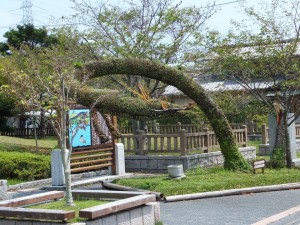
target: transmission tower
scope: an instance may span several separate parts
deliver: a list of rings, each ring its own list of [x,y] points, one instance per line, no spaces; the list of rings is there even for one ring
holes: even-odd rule
[[[23,0],[22,6],[19,8],[23,10],[23,18],[21,22],[23,24],[33,24],[33,19],[32,8],[33,4],[32,4],[31,0]]]

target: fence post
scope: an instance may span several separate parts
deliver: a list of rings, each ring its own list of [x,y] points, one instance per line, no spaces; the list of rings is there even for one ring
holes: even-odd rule
[[[261,128],[262,136],[262,144],[267,144],[268,143],[267,138],[267,128],[266,124],[262,124]]]
[[[115,146],[115,163],[116,169],[115,174],[118,175],[124,175],[125,173],[125,162],[124,145],[121,143],[116,143]]]
[[[204,128],[203,131],[207,134],[205,136],[207,148],[208,149],[204,150],[204,153],[208,153],[210,149],[210,144],[212,143],[210,143],[209,128]]]
[[[181,123],[179,121],[177,124],[177,131],[178,133],[181,129]]]
[[[255,124],[254,121],[250,121],[248,124],[249,128],[249,134],[254,134],[255,132],[255,127],[254,129]]]
[[[247,146],[248,138],[248,130],[247,125],[242,125],[242,129],[244,129],[244,134],[243,143],[244,141],[243,147],[246,147]]]
[[[187,155],[187,134],[185,129],[182,129],[179,131],[180,143],[181,156],[183,156]]]
[[[137,151],[139,155],[143,155],[145,154],[144,150],[145,152],[145,131],[143,130],[138,130],[137,133]]]

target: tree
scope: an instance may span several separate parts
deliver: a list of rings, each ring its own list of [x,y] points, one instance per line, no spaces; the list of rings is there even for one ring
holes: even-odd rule
[[[197,37],[201,37],[204,30],[205,22],[212,16],[215,11],[214,3],[207,3],[203,8],[189,7],[182,7],[181,2],[177,3],[173,0],[132,0],[124,2],[122,5],[113,5],[108,2],[100,1],[97,6],[93,5],[86,1],[79,3],[73,0],[77,14],[70,18],[72,22],[76,21],[87,28],[81,34],[85,44],[89,45],[94,59],[99,59],[104,56],[109,57],[138,57],[153,60],[157,60],[163,63],[181,66],[186,61],[185,57],[193,47],[189,42]],[[108,77],[111,81],[115,83],[125,92],[132,94],[127,87],[134,89],[139,85],[143,84],[149,91],[149,96],[159,98],[158,92],[165,86],[157,80],[153,80],[144,77],[133,75]]]
[[[299,51],[300,18],[298,10],[300,5],[300,1],[295,1],[273,0],[271,5],[264,2],[261,3],[261,11],[257,11],[252,8],[245,7],[245,11],[253,23],[260,28],[257,33],[255,29],[247,30],[245,23],[236,23],[237,31],[241,30],[239,34],[230,33],[226,38],[217,38],[214,35],[212,46],[215,46],[211,50],[213,56],[210,61],[209,68],[213,68],[213,71],[236,80],[258,99],[262,101],[269,109],[270,113],[277,117],[276,140],[275,147],[271,157],[272,164],[279,166],[285,164],[290,168],[292,165],[288,128],[299,115],[300,111],[298,98],[298,94],[300,86],[300,64],[298,51]],[[289,118],[289,112],[294,111],[294,118]],[[268,98],[267,94],[273,96]]]
[[[114,74],[120,74],[139,75],[141,76],[159,80],[167,84],[175,86],[177,88],[194,100],[205,114],[209,120],[209,121],[215,132],[221,147],[221,150],[225,158],[224,167],[231,170],[249,170],[249,165],[238,150],[233,133],[225,116],[222,112],[206,93],[203,88],[193,81],[193,79],[185,75],[182,71],[174,69],[152,61],[133,58],[126,58],[124,59],[110,59],[92,62],[85,64],[85,69],[91,73],[91,78],[92,78]]]
[[[7,47],[11,46],[17,49],[21,49],[19,48],[24,45],[28,45],[30,48],[39,47],[48,47],[52,44],[58,43],[57,42],[57,38],[53,35],[49,35],[47,30],[45,29],[47,28],[35,28],[33,24],[26,24],[24,25],[17,25],[17,29],[11,29],[3,35],[7,39],[6,43],[0,43],[1,49],[1,51],[6,50],[7,50]]]
[[[8,89],[9,93],[14,96],[19,105],[29,110],[42,110],[51,114],[48,118],[55,132],[58,139],[58,144],[62,154],[63,164],[66,182],[66,201],[67,205],[74,205],[73,201],[71,187],[70,160],[72,149],[68,152],[66,151],[67,147],[67,115],[69,108],[69,102],[74,100],[74,93],[76,93],[76,88],[80,86],[76,81],[74,76],[75,66],[77,58],[69,52],[63,42],[56,46],[51,46],[51,48],[36,48],[33,50],[28,46],[21,46],[19,51],[16,50],[12,56],[3,59],[3,73],[7,81]]]

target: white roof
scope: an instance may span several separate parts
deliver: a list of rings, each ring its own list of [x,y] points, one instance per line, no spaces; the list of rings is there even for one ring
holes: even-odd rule
[[[195,78],[194,80],[201,85],[201,87],[207,91],[211,92],[234,91],[245,91],[250,89],[265,89],[272,86],[274,84],[271,82],[252,82],[248,84],[249,89],[235,81],[231,80],[227,80],[221,81],[222,80],[212,81],[205,81],[205,79],[199,78]],[[170,85],[165,88],[165,91],[161,94],[166,96],[171,95],[183,95],[183,93],[175,87]]]

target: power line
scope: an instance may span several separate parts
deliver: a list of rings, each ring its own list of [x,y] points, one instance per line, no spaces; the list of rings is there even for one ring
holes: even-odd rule
[[[235,1],[228,2],[222,3],[220,3],[213,6],[220,6],[225,5],[232,4],[244,1],[245,0],[237,0]]]

